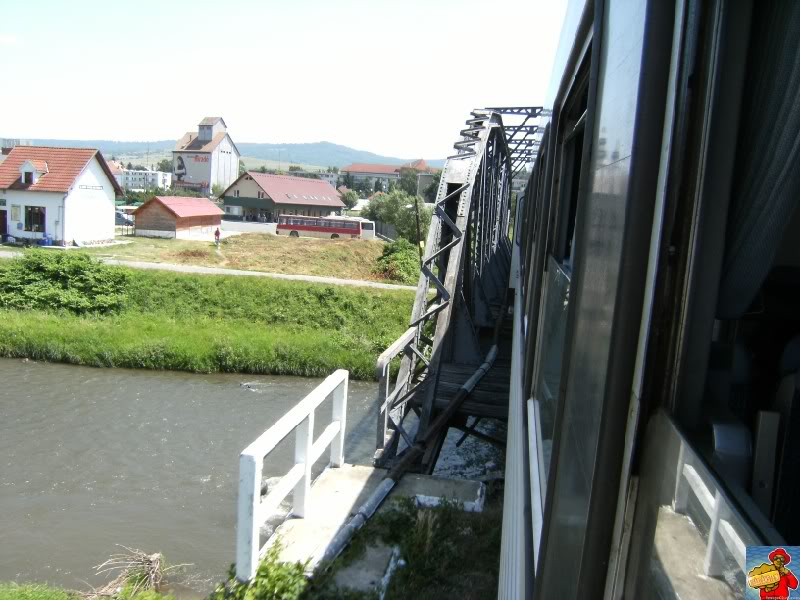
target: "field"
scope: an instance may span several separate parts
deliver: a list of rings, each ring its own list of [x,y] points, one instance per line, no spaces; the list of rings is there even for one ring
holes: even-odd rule
[[[127,260],[207,266],[288,274],[324,276],[391,283],[395,283],[372,272],[384,246],[383,242],[359,240],[329,240],[310,238],[294,238],[252,233],[229,237],[222,240],[219,251],[209,242],[147,238],[129,236],[117,238],[131,243],[116,246],[85,249],[91,255]]]
[[[309,376],[326,376],[338,368],[348,369],[354,379],[374,379],[375,358],[407,328],[414,292],[381,290],[246,277],[196,275],[121,269],[128,274],[123,309],[107,314],[76,314],[67,310],[34,308],[19,310],[0,308],[0,356],[95,366],[179,370],[199,372],[239,372]],[[0,272],[13,267],[13,260],[0,264]]]

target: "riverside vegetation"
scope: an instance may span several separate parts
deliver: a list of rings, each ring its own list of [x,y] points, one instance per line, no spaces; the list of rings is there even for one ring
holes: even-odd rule
[[[412,499],[389,500],[390,505],[382,509],[359,530],[341,555],[311,580],[306,578],[303,563],[279,563],[280,541],[268,550],[253,579],[247,584],[240,583],[235,577],[234,566],[230,568],[228,580],[219,584],[205,600],[365,600],[378,598],[378,591],[360,592],[337,587],[334,574],[363,556],[369,544],[382,543],[399,549],[406,566],[396,570],[385,592],[386,600],[413,598],[424,600],[440,600],[448,598],[463,600],[477,600],[496,596],[499,573],[499,556],[502,519],[502,492],[492,486],[487,495],[487,505],[482,513],[467,513],[454,503],[446,502],[432,509],[418,508]],[[100,600],[90,594],[73,592],[36,585],[21,586],[0,583],[0,600]],[[171,596],[162,594],[161,586],[140,586],[138,592],[131,593],[133,581],[141,581],[141,575],[132,570],[134,578],[119,586],[119,593],[106,596],[112,600],[172,600]]]
[[[414,294],[405,290],[380,290],[245,277],[197,275],[127,269],[104,264],[83,253],[30,250],[18,258],[0,264],[0,356],[26,358],[91,366],[180,370],[199,372],[236,372],[323,377],[338,368],[348,369],[354,379],[373,379],[376,356],[406,329]]]

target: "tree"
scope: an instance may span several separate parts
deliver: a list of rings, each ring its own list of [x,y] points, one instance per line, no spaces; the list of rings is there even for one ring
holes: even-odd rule
[[[128,162],[126,166],[126,169],[131,170],[133,170],[133,166],[131,162]]]
[[[359,199],[357,192],[353,190],[349,190],[341,196],[342,201],[348,209],[352,209],[357,203]]]
[[[378,192],[384,191],[383,183],[382,183],[381,179],[377,178],[376,178],[374,182],[373,191]]]
[[[412,196],[416,195],[417,191],[417,170],[409,168],[400,168],[400,178],[397,185],[399,189]]]
[[[338,174],[339,172],[339,168],[335,166],[331,166],[327,167],[327,173],[334,173]]]
[[[290,165],[288,169],[290,173],[291,172],[294,172],[303,171],[303,168],[299,166],[295,165]]]
[[[222,184],[216,183],[212,186],[212,195],[217,198],[220,198],[224,192],[226,188]]]
[[[259,172],[265,174],[267,173],[267,169],[265,165],[263,165],[259,167]]]
[[[350,173],[345,173],[343,177],[342,178],[342,185],[351,189],[355,189],[353,177]]]
[[[423,191],[423,196],[426,202],[431,203],[435,202],[437,193],[441,178],[441,171],[434,174],[433,180]]]
[[[172,160],[166,158],[161,160],[157,163],[156,170],[158,171],[171,173],[173,170],[173,165]]]
[[[398,189],[386,194],[381,194],[374,196],[363,212],[364,216],[369,219],[394,225],[398,235],[414,243],[425,240],[430,223],[432,212],[431,207],[426,207],[419,197],[409,195]],[[419,211],[420,232],[418,236],[417,227],[416,210]]]
[[[239,176],[240,176],[245,173],[247,169],[243,161],[241,159],[239,162],[239,166],[238,170]]]

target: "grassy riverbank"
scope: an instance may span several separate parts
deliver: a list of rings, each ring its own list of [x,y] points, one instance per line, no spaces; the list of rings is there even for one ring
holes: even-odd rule
[[[179,370],[199,372],[236,372],[312,376],[325,376],[337,368],[347,368],[355,379],[373,379],[376,356],[406,329],[414,293],[407,291],[390,291],[233,276],[205,276],[152,271],[121,270],[127,274],[122,308],[103,314],[47,309],[37,308],[24,310],[0,308],[0,356],[97,366]],[[0,270],[8,269],[11,263],[0,264]]]

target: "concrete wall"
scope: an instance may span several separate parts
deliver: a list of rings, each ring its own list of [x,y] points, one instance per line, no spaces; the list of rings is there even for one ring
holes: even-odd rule
[[[210,186],[212,187],[217,184],[227,188],[238,176],[239,164],[239,157],[238,153],[230,139],[227,135],[220,143],[211,155],[210,176]]]
[[[64,237],[65,241],[93,242],[109,240],[113,240],[115,236],[115,198],[113,185],[95,157],[86,167],[77,179],[65,202]]]

